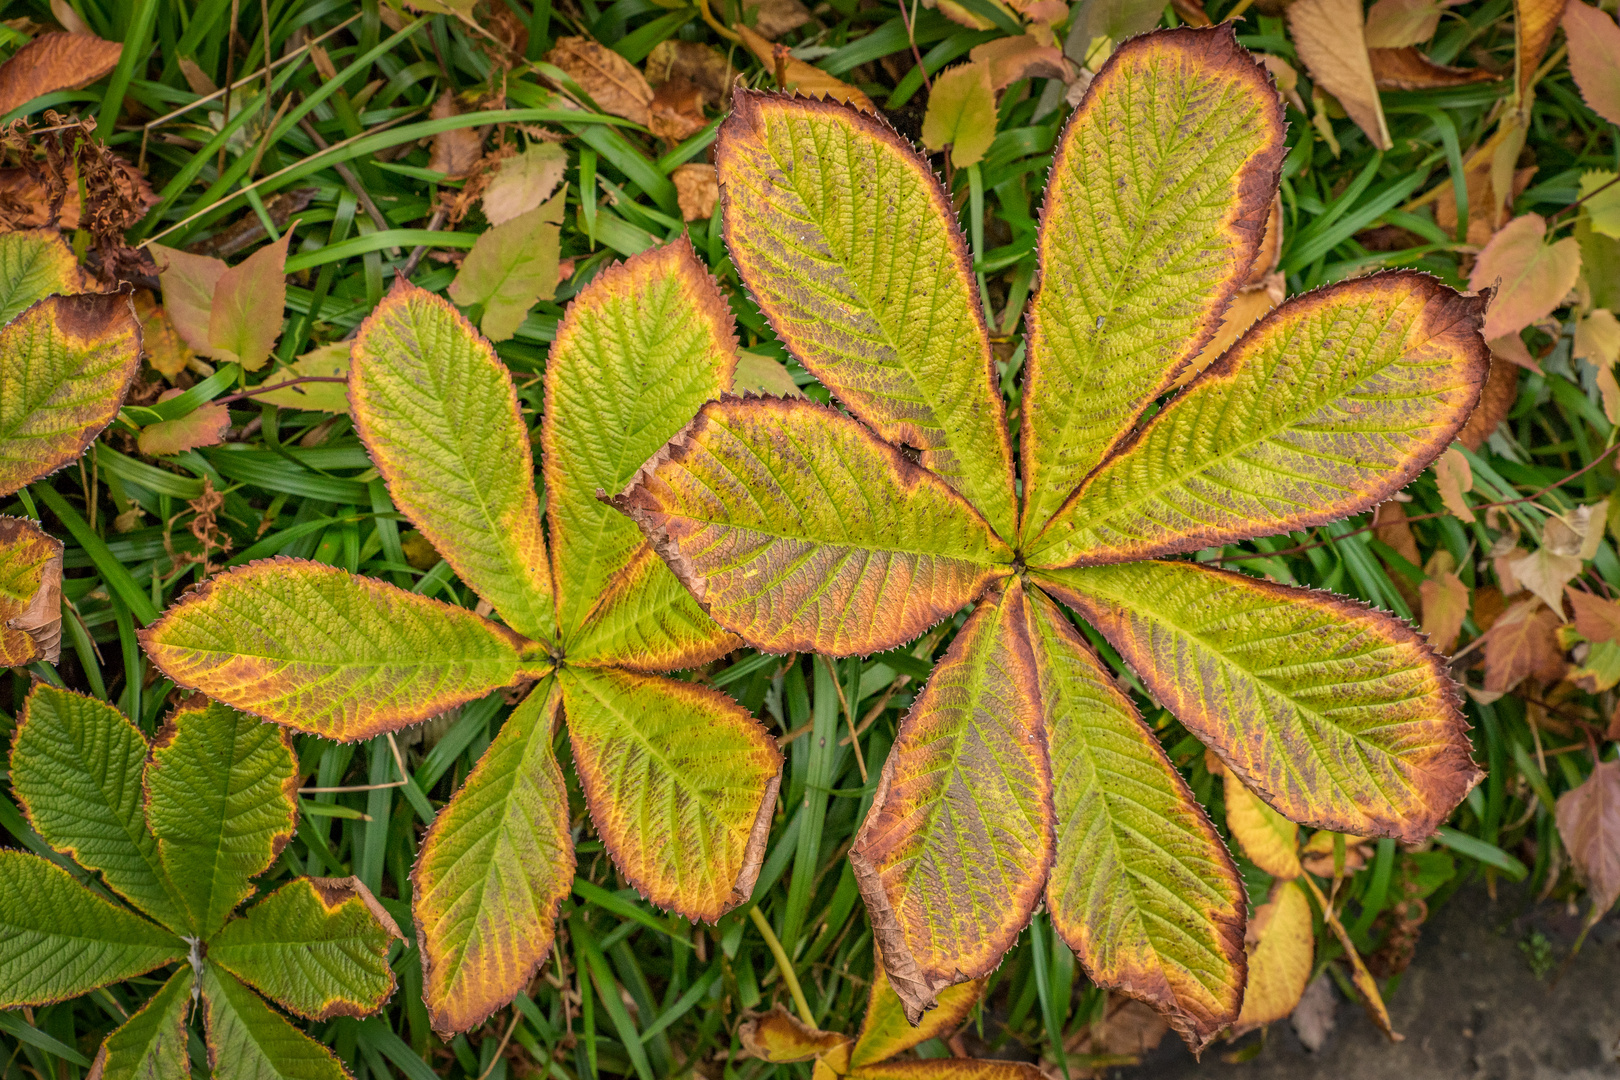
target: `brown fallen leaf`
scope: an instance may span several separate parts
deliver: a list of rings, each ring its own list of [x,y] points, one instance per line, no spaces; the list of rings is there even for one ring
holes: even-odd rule
[[[228,409],[223,405],[208,402],[185,416],[148,425],[141,430],[137,440],[138,449],[146,456],[163,456],[177,454],[189,450],[221,443],[230,425]],[[178,387],[163,392],[158,401],[166,401],[183,393]]]
[[[653,97],[653,90],[639,70],[621,55],[591,39],[577,36],[560,38],[546,56],[546,60],[567,73],[602,110],[643,125],[648,123],[648,109]]]
[[[1398,48],[1369,48],[1367,53],[1378,89],[1403,90],[1423,90],[1497,81],[1498,76],[1479,68],[1464,69],[1436,63],[1413,46]]]
[[[110,73],[118,63],[123,45],[88,34],[53,32],[39,35],[20,49],[0,66],[0,116],[53,91],[83,88]]]
[[[1516,403],[1518,395],[1519,368],[1514,364],[1493,360],[1479,403],[1456,438],[1471,451],[1477,451],[1497,428]]]
[[[785,34],[806,24],[812,18],[809,9],[799,0],[742,0],[744,17],[760,35],[773,41]]]
[[[1483,650],[1485,671],[1484,688],[1489,691],[1507,692],[1526,679],[1543,686],[1556,682],[1562,678],[1567,667],[1563,651],[1557,641],[1556,630],[1563,620],[1543,604],[1539,597],[1532,597],[1514,604],[1500,615],[1486,632]]]
[[[1448,448],[1434,464],[1437,485],[1444,505],[1453,515],[1466,523],[1472,523],[1476,520],[1472,508],[1463,495],[1474,488],[1471,467],[1465,455],[1453,448]]]
[[[1551,313],[1562,304],[1578,278],[1581,262],[1580,244],[1571,236],[1550,244],[1545,242],[1547,230],[1545,219],[1534,213],[1516,217],[1495,234],[1479,255],[1469,281],[1470,289],[1477,292],[1487,288],[1497,288],[1481,331],[1487,341],[1514,334]]]
[[[679,167],[672,173],[671,178],[676,187],[679,206],[685,221],[705,220],[713,216],[719,192],[716,166],[703,163],[688,163]]]
[[[1378,505],[1374,514],[1374,534],[1377,539],[1391,548],[1404,559],[1415,566],[1422,566],[1422,559],[1402,503],[1392,499]]]
[[[26,165],[0,169],[0,229],[11,231],[55,225],[65,231],[75,230],[81,223],[81,206],[78,193],[76,168],[70,168],[61,192],[62,200],[53,224],[51,210],[52,191],[45,178],[43,169]]]
[[[71,33],[84,34],[88,35],[93,33],[87,23],[78,14],[67,0],[50,0],[50,5],[53,16],[63,29]]]
[[[1306,870],[1318,877],[1329,879],[1335,877],[1334,854],[1337,834],[1323,829],[1314,833],[1303,847],[1301,853],[1301,863]],[[1342,876],[1349,877],[1369,864],[1375,851],[1365,837],[1345,835],[1345,850]]]
[[[702,106],[704,92],[695,84],[685,79],[670,79],[657,88],[648,107],[648,127],[652,134],[673,144],[679,143],[702,130],[707,122]]]
[[[432,137],[428,169],[445,174],[447,179],[459,179],[468,175],[481,158],[482,138],[473,127],[461,127],[438,133]],[[460,108],[453,91],[446,90],[436,102],[430,113],[431,119],[444,119],[462,114],[464,110]]]
[[[1450,4],[1433,0],[1378,0],[1367,10],[1365,26],[1365,40],[1369,49],[1398,49],[1423,43],[1432,38],[1438,26],[1441,14]]]
[[[697,42],[669,39],[655,46],[644,64],[647,81],[655,88],[673,79],[684,79],[698,86],[703,93],[704,106],[723,110],[729,100],[731,88],[740,74],[719,50]]]
[[[1606,914],[1620,896],[1620,760],[1595,762],[1592,773],[1579,785],[1560,796],[1556,805],[1556,820],[1561,838],[1577,873],[1587,884],[1593,902],[1586,921],[1589,926]]]
[[[523,153],[501,159],[495,166],[481,197],[481,203],[486,219],[493,225],[498,225],[537,207],[550,197],[562,181],[568,165],[566,153],[559,144],[547,142],[534,142]]]
[[[1421,629],[1433,647],[1443,654],[1449,655],[1454,648],[1469,609],[1470,592],[1459,576],[1450,571],[1439,571],[1420,584],[1421,608]]]
[[[60,656],[63,544],[42,531],[35,522],[25,518],[0,517],[0,665],[17,668],[39,659],[54,664]]]
[[[787,49],[776,47],[746,25],[739,25],[735,28],[743,43],[761,62],[783,90],[792,90],[807,96],[842,101],[864,111],[876,114],[876,107],[861,90],[804,61],[791,56]]]
[[[1060,47],[1053,42],[1049,31],[1044,35],[1033,33],[999,38],[974,47],[969,53],[971,62],[986,64],[989,70],[992,89],[998,91],[1018,81],[1029,78],[1056,78],[1066,80],[1072,76]]]
[[[183,56],[178,59],[178,66],[184,79],[194,94],[205,96],[215,93],[218,88],[213,81],[192,58]]]
[[[1515,0],[1515,84],[1520,109],[1528,113],[1529,106],[1528,93],[1533,79],[1558,28],[1566,6],[1566,0]]]
[[[1365,133],[1376,148],[1386,150],[1393,148],[1364,41],[1363,15],[1360,0],[1297,0],[1286,10],[1286,18],[1297,52],[1317,85],[1335,97],[1348,115]]]
[[[1568,40],[1570,73],[1587,105],[1602,118],[1614,124],[1620,124],[1620,27],[1609,13],[1575,0],[1570,0],[1562,17]]]
[[[141,322],[143,354],[148,364],[171,381],[195,359],[195,354],[186,344],[162,307],[158,305],[154,296],[149,290],[142,289],[136,292],[134,298],[137,315]]]
[[[1497,153],[1513,150],[1513,141],[1500,129],[1492,137],[1465,158],[1464,167],[1468,200],[1469,222],[1467,237],[1469,243],[1483,246],[1510,215],[1511,202],[1526,188],[1536,172],[1535,165],[1515,170],[1510,176],[1506,190],[1497,196],[1491,178]],[[1456,202],[1450,177],[1433,188],[1436,224],[1449,235],[1455,235],[1457,224]]]

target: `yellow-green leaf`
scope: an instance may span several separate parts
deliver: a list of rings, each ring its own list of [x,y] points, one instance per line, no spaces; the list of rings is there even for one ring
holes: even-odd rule
[[[31,853],[0,849],[0,1008],[49,1004],[74,997],[100,986],[130,978],[187,956],[187,945],[178,937],[83,887],[59,866]]]
[[[1364,836],[1388,836],[1415,843],[1427,839],[1478,780],[1455,685],[1443,661],[1408,624],[1354,601],[1179,562],[1146,562],[1041,573],[1038,580],[1105,635],[1157,697],[1254,791],[1286,816],[1309,826]]]
[[[546,642],[556,634],[551,575],[541,524],[529,438],[511,377],[490,346],[447,301],[401,280],[362,326],[352,346],[349,394],[357,429],[387,483],[393,500],[469,586],[485,598],[514,630]]]
[[[551,747],[561,696],[553,680],[540,683],[512,713],[467,779],[436,818],[422,842],[412,877],[413,909],[421,952],[424,997],[433,1026],[445,1037],[475,1027],[527,985],[552,948],[557,907],[571,889],[574,864],[566,787]]]
[[[916,1023],[945,987],[990,973],[1019,934],[1039,901],[1053,853],[1052,773],[1048,763],[1034,659],[1027,634],[1026,598],[1016,577],[1001,593],[981,600],[903,722],[881,774],[872,806],[849,854],[892,988],[904,1004],[908,1020]]]
[[[28,519],[0,516],[0,666],[18,667],[37,660],[55,664],[60,654],[63,545]]]
[[[533,643],[470,612],[323,564],[279,558],[252,563],[216,576],[172,605],[141,637],[147,654],[177,684],[201,691],[221,701],[295,729],[342,740],[366,738],[421,721],[510,684],[521,674],[539,674],[550,666],[545,656],[532,656]]]
[[[288,731],[214,702],[196,698],[175,710],[153,742],[145,779],[147,819],[157,840],[161,865],[188,909],[191,933],[206,940],[219,931],[236,907],[254,891],[250,879],[267,870],[295,831],[298,770]]]
[[[716,624],[644,539],[629,563],[605,583],[576,640],[568,650],[569,663],[588,666],[616,666],[644,672],[670,671],[702,665],[738,647],[739,639]]]
[[[512,338],[536,302],[554,297],[558,275],[560,226],[565,208],[566,188],[543,204],[485,230],[478,237],[449,288],[450,297],[463,308],[481,304],[480,331],[494,342]]]
[[[349,1073],[329,1049],[305,1035],[272,1009],[258,995],[218,965],[206,965],[202,981],[202,998],[208,1058],[215,1080],[349,1080]]]
[[[1485,299],[1463,296],[1426,274],[1401,271],[1340,283],[1291,300],[1262,320],[1111,456],[1055,516],[1027,551],[1032,565],[1055,566],[1128,560],[1186,551],[1322,524],[1370,508],[1407,484],[1446,448],[1472,412],[1489,371],[1490,352],[1479,333]]]
[[[744,1051],[761,1060],[777,1064],[806,1061],[822,1057],[834,1056],[847,1059],[850,1040],[847,1035],[810,1028],[779,1005],[764,1014],[745,1021],[738,1029],[738,1036]]]
[[[713,402],[653,460],[615,504],[635,518],[669,564],[715,620],[757,647],[771,651],[812,650],[841,656],[898,647],[975,597],[987,583],[1009,572],[1013,554],[961,495],[854,420],[806,400],[769,398]]]
[[[54,848],[100,874],[108,887],[151,917],[178,932],[186,927],[185,907],[161,863],[157,842],[147,825],[142,781],[149,747],[142,733],[114,707],[99,700],[37,682],[25,701],[13,741],[10,763],[12,789],[34,829]]]
[[[1309,981],[1314,959],[1314,940],[1311,907],[1304,888],[1296,881],[1276,881],[1267,901],[1257,907],[1248,935],[1250,939],[1249,976],[1241,1013],[1233,1030],[1236,1035],[1288,1016],[1299,1002]]]
[[[1246,903],[1242,882],[1222,842],[1160,744],[1068,618],[1038,590],[1030,590],[1029,625],[1053,775],[1056,850],[1045,898],[1055,929],[1074,950],[1094,983],[1119,989],[1154,1006],[1197,1052],[1237,1016],[1244,982],[1243,926]]]
[[[294,229],[288,228],[277,242],[262,247],[237,266],[226,270],[215,282],[211,298],[208,327],[208,351],[219,360],[238,362],[246,371],[257,371],[268,360],[282,329],[286,295],[284,264]]]
[[[187,1018],[192,1002],[196,971],[188,964],[179,968],[141,1008],[103,1042],[92,1065],[88,1080],[172,1080],[190,1075]]]
[[[40,299],[53,294],[68,295],[81,292],[83,282],[76,258],[59,233],[53,229],[28,229],[0,234],[0,325],[7,323]]]
[[[75,460],[115,416],[140,364],[140,330],[131,301],[125,293],[46,297],[0,330],[0,495],[7,495]]]
[[[728,389],[737,363],[731,309],[685,238],[640,254],[599,274],[568,309],[547,359],[542,433],[548,516],[562,638],[570,651],[613,581],[637,556],[644,540],[633,524],[598,499],[598,494],[617,494],[656,451],[689,422],[702,404]],[[673,595],[664,585],[666,571],[649,569],[641,587]],[[715,628],[715,642],[722,645],[724,636]]]
[[[929,96],[921,134],[924,145],[936,152],[950,145],[952,165],[956,168],[965,168],[981,161],[996,136],[997,111],[989,64],[971,63],[952,68],[936,76]]]
[[[341,413],[349,412],[348,388],[346,382],[309,382],[287,386],[282,389],[256,394],[253,399],[257,404],[271,404],[284,408]],[[347,342],[336,342],[316,347],[289,365],[280,368],[264,379],[262,385],[274,386],[307,377],[346,379],[349,373],[351,345]]]
[[[563,668],[560,675],[575,763],[595,827],[622,874],[643,896],[690,919],[712,921],[749,897],[758,874],[775,806],[781,758],[773,740],[741,706],[722,693],[690,683],[608,669]]]
[[[914,1027],[907,1019],[904,1005],[893,991],[882,963],[875,965],[867,1009],[858,1038],[851,1052],[850,1067],[856,1069],[884,1061],[929,1039],[946,1037],[967,1019],[985,989],[986,979],[976,979],[945,988],[938,992],[936,1007],[926,1012]]]
[[[1031,538],[1214,334],[1231,297],[1244,282],[1260,248],[1284,151],[1282,110],[1269,75],[1227,30],[1180,29],[1146,34],[1124,43],[1097,74],[1066,130],[1052,165],[1039,242],[1042,286],[1031,308],[1020,450],[1024,497],[1022,533]]]
[[[723,217],[730,253],[753,297],[791,353],[853,412],[889,441],[917,448],[921,463],[969,498],[1003,537],[1012,537],[1015,506],[1010,446],[970,260],[953,209],[925,161],[889,125],[874,117],[835,103],[744,92],[733,94],[731,116],[722,127],[715,154],[724,200]]]
[[[281,886],[233,920],[208,942],[208,959],[295,1014],[318,1022],[337,1016],[363,1017],[380,1008],[393,992],[395,980],[386,958],[392,941],[402,939],[399,929],[357,877],[338,879],[299,877]]]

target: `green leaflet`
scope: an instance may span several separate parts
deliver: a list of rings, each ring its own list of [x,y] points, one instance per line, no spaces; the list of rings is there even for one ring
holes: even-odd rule
[[[293,1013],[311,1020],[326,1020],[336,1016],[365,1016],[379,1008],[393,992],[395,979],[386,959],[391,941],[400,938],[399,930],[357,878],[333,879],[300,877],[288,882],[229,923],[208,942],[207,958]]]
[[[775,804],[781,756],[762,726],[725,694],[694,684],[609,670],[564,668],[560,674],[575,764],[594,823],[621,873],[647,898],[690,919],[712,921],[749,897],[760,867]]]
[[[470,611],[419,596],[379,581],[316,563],[282,558],[252,563],[218,575],[180,599],[140,635],[149,656],[180,685],[198,689],[219,700],[293,728],[343,740],[365,738],[420,721],[512,683],[525,666],[522,653],[534,644]]]
[[[116,414],[140,361],[139,325],[127,295],[113,293],[46,297],[0,330],[0,495],[7,495],[75,460]]]
[[[549,641],[555,636],[551,573],[541,526],[529,439],[511,378],[491,347],[451,305],[439,297],[401,280],[363,324],[351,350],[350,401],[356,425],[394,500],[468,585],[490,602],[512,628],[536,640]]]
[[[81,274],[72,251],[57,231],[49,229],[31,229],[0,234],[0,325],[8,323],[32,304],[49,295],[78,293],[82,287]]]
[[[854,420],[803,399],[767,398],[711,402],[614,503],[637,520],[664,558],[716,621],[766,651],[812,650],[837,655],[880,651],[906,642],[977,595],[988,582],[1008,573],[1013,554],[962,496]]]
[[[739,639],[717,625],[645,540],[630,563],[607,581],[568,656],[569,663],[586,666],[618,666],[645,672],[669,671],[701,665],[735,648]]]
[[[560,224],[564,217],[566,187],[545,203],[498,224],[479,235],[448,290],[452,299],[460,306],[484,305],[479,330],[493,342],[511,339],[536,301],[554,297],[558,276]]]
[[[217,703],[195,700],[176,710],[155,739],[146,776],[147,814],[163,866],[187,905],[192,933],[206,940],[218,932],[236,907],[252,893],[251,878],[267,869],[294,832],[298,772],[287,731]]]
[[[1149,404],[1214,334],[1230,298],[1246,277],[1261,241],[1284,150],[1282,110],[1270,77],[1229,31],[1181,29],[1158,33],[1114,54],[1095,78],[1067,127],[1050,172],[1039,241],[1042,286],[1031,308],[1020,450],[1025,502],[1020,533],[1031,538]]]
[[[100,872],[108,887],[154,918],[178,932],[185,928],[186,908],[160,864],[157,841],[147,826],[142,781],[148,748],[145,738],[117,709],[100,701],[38,682],[25,701],[10,758],[12,787],[32,825],[48,843],[81,865]]]
[[[1311,826],[1362,836],[1389,836],[1415,843],[1427,838],[1478,779],[1454,685],[1442,661],[1407,624],[1351,600],[1179,562],[1149,562],[1044,572],[1035,579],[1104,634],[1160,700],[1259,795],[1291,819]]]
[[[870,811],[849,855],[893,989],[914,1025],[944,987],[991,972],[1022,930],[1037,902],[1052,859],[1052,792],[1034,663],[1026,631],[1026,595],[1015,577],[999,596],[992,593],[977,605],[902,724],[882,772]]]
[[[542,423],[543,461],[562,638],[570,650],[606,584],[635,558],[644,541],[634,525],[598,499],[598,493],[617,494],[656,451],[687,424],[700,406],[730,387],[737,360],[731,310],[686,239],[680,239],[605,269],[569,308],[551,348],[545,375],[546,408]]]
[[[127,979],[187,956],[187,946],[181,939],[80,885],[67,872],[37,855],[0,849],[0,1008],[48,1004],[74,997],[100,986]]]
[[[1076,952],[1094,983],[1120,989],[1157,1007],[1190,1045],[1199,1049],[1237,1018],[1245,980],[1244,917],[1247,906],[1242,881],[1218,835],[1152,732],[1063,613],[1037,590],[1030,590],[1030,626],[1053,775],[1056,851],[1045,894],[1055,929]]]
[[[195,972],[188,963],[181,966],[141,1008],[103,1042],[91,1070],[88,1080],[169,1080],[190,1075],[186,1021],[192,1000]]]
[[[890,126],[868,115],[827,102],[743,92],[732,97],[732,113],[720,131],[716,152],[729,250],[756,301],[791,352],[846,405],[887,440],[919,449],[921,462],[974,503],[1001,537],[1012,539],[1016,514],[1011,453],[1002,401],[995,387],[988,339],[964,241],[949,202],[926,162]]]
[[[421,946],[425,1000],[435,1029],[447,1035],[476,1026],[528,984],[551,950],[557,908],[572,886],[574,860],[566,786],[551,746],[562,698],[554,679],[546,679],[513,711],[467,780],[438,815],[423,840],[412,875],[413,911]]]
[[[209,1060],[215,1080],[349,1080],[349,1075],[332,1051],[301,1033],[234,977],[216,965],[206,965],[202,986],[202,998]]]
[[[1490,353],[1479,333],[1487,297],[1463,297],[1427,274],[1400,270],[1340,283],[1289,301],[1257,325],[1150,421],[1135,440],[1111,457],[1059,512],[1027,550],[1032,566],[1055,566],[1134,559],[1187,551],[1323,524],[1369,508],[1408,484],[1450,442],[1474,408],[1490,366]]]

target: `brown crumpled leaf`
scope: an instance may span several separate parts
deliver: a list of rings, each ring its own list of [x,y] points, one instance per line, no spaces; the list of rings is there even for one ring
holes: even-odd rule
[[[703,91],[695,84],[683,78],[675,78],[667,81],[657,88],[648,106],[648,127],[652,134],[673,144],[678,143],[701,131],[708,121],[703,112]]]
[[[1364,41],[1364,24],[1360,0],[1296,0],[1285,12],[1290,32],[1299,56],[1318,86],[1335,97],[1348,115],[1365,133],[1376,148],[1386,150],[1393,148]]]
[[[11,231],[48,226],[52,224],[50,208],[51,189],[43,177],[41,169],[25,165],[0,169],[0,229]],[[71,231],[79,227],[81,220],[81,208],[77,190],[77,171],[74,167],[68,176],[63,198],[55,223],[62,230]]]
[[[639,70],[621,55],[593,40],[583,37],[562,37],[546,55],[546,60],[569,75],[602,110],[642,125],[648,124],[648,109],[653,97],[653,90]]]
[[[723,110],[729,100],[731,88],[740,74],[720,51],[704,44],[669,38],[655,46],[645,62],[645,75],[650,85],[656,87],[675,79],[684,79],[701,88],[704,106]]]
[[[785,47],[775,46],[746,25],[739,25],[735,28],[744,45],[748,47],[778,82],[781,89],[795,91],[806,96],[843,101],[863,111],[876,114],[876,108],[868,97],[858,88],[840,80],[812,64],[791,56]]]
[[[745,1052],[758,1059],[776,1064],[803,1061],[844,1050],[847,1062],[847,1047],[854,1042],[848,1035],[819,1030],[807,1026],[779,1005],[768,1012],[750,1017],[738,1028],[738,1037]]]
[[[671,178],[676,187],[679,205],[684,221],[704,220],[712,217],[719,195],[717,172],[715,166],[703,163],[688,163],[678,167],[672,174]]]
[[[1620,895],[1620,760],[1598,761],[1584,782],[1560,796],[1556,805],[1556,819],[1560,836],[1577,872],[1586,883],[1593,900],[1586,924],[1593,924],[1611,909]]]
[[[1480,68],[1465,69],[1436,63],[1413,46],[1398,48],[1368,48],[1368,55],[1377,88],[1393,90],[1422,90],[1461,86],[1475,83],[1497,81],[1500,77]]]
[[[1014,83],[1027,78],[1057,78],[1067,81],[1073,77],[1072,70],[1063,56],[1062,49],[1055,44],[1049,28],[1045,28],[1045,34],[1034,31],[1021,35],[999,38],[974,47],[970,52],[970,61],[988,65],[993,90],[999,91]]]
[[[0,66],[0,116],[28,102],[55,91],[82,88],[110,73],[118,63],[123,46],[92,35],[52,31],[36,37]]]
[[[757,13],[757,19],[752,20],[753,29],[762,36],[772,41],[810,21],[812,13],[800,0],[742,0],[744,19]]]
[[[39,660],[55,664],[60,654],[63,544],[42,531],[35,522],[25,518],[0,517],[0,666],[20,666]]]
[[[1440,551],[1426,568],[1427,578],[1419,587],[1421,602],[1421,629],[1436,650],[1448,655],[1452,652],[1469,609],[1471,593],[1457,573],[1448,552]],[[1441,555],[1445,556],[1443,564],[1438,561]]]
[[[464,127],[441,132],[432,137],[428,169],[446,174],[447,179],[459,179],[468,175],[478,163],[481,156],[482,138],[475,128]],[[453,91],[446,90],[436,101],[430,113],[431,119],[441,119],[460,115],[465,111],[460,106]]]
[[[1484,654],[1485,677],[1484,688],[1489,691],[1506,693],[1527,678],[1543,686],[1562,679],[1567,667],[1563,652],[1557,640],[1556,631],[1563,619],[1544,605],[1540,598],[1533,596],[1513,605],[1497,618],[1485,635]]]
[[[146,456],[161,456],[177,454],[189,450],[221,443],[231,423],[226,406],[213,403],[205,403],[186,416],[148,425],[141,430],[137,440],[138,450]],[[183,393],[179,388],[171,388],[159,396],[159,401],[166,401]]]

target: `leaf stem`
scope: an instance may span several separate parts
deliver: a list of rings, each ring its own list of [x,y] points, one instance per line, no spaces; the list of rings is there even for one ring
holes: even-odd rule
[[[789,960],[781,943],[756,905],[749,908],[749,915],[769,948],[803,1022],[813,1030],[818,1026]]]

